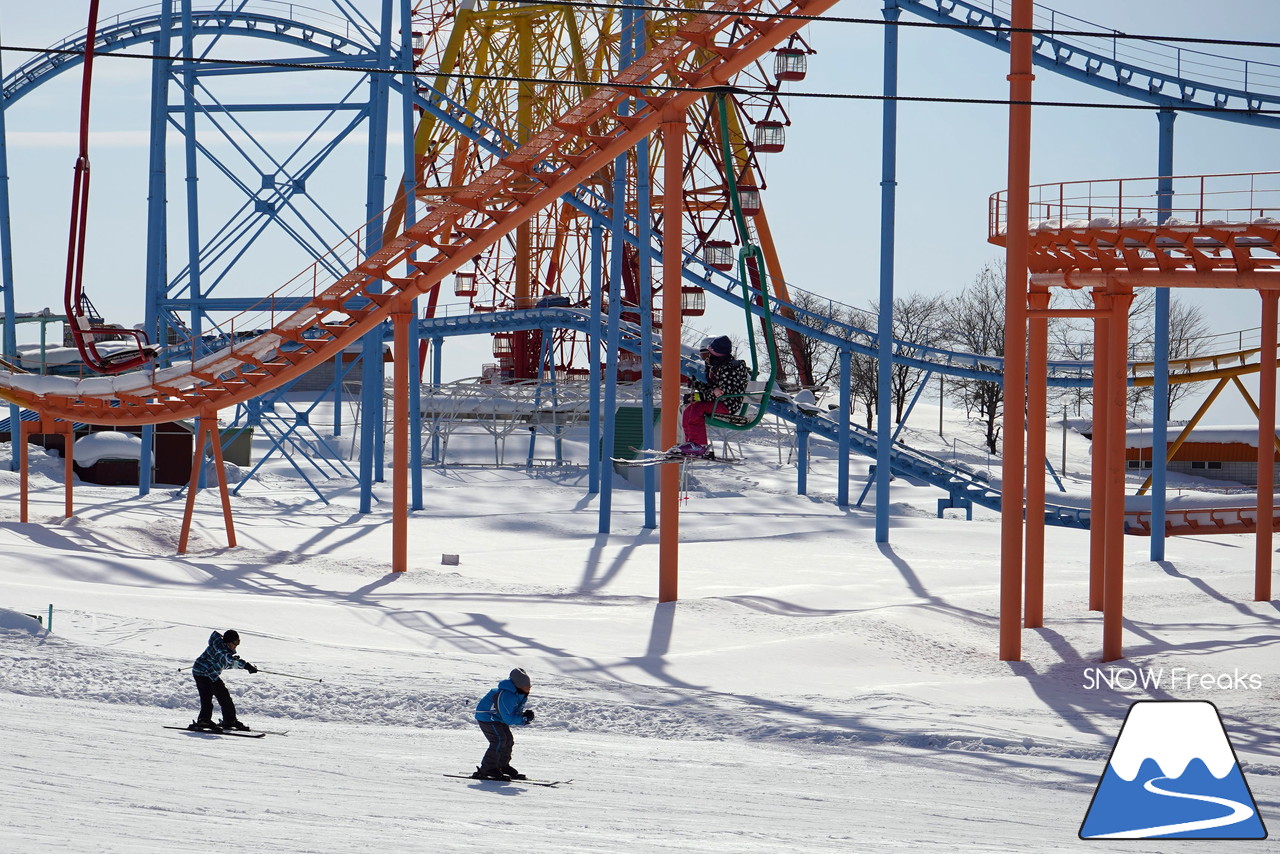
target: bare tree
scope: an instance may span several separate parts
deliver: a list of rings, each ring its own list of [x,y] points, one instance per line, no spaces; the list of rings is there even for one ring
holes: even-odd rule
[[[946,307],[949,328],[955,348],[975,354],[1003,357],[1005,350],[1005,278],[1002,261],[986,264],[964,291],[949,300]],[[949,396],[964,406],[969,417],[977,417],[985,426],[985,441],[991,453],[998,453],[1002,424],[1004,394],[1003,383],[997,378],[990,381],[956,376],[948,386]]]
[[[916,292],[904,297],[895,298],[892,323],[893,337],[902,344],[896,349],[899,355],[919,357],[925,353],[920,345],[941,345],[949,334],[942,331],[947,321],[947,298],[940,296],[926,296]],[[921,385],[925,375],[922,370],[900,362],[894,362],[891,375],[891,397],[893,402],[895,423],[901,423],[909,396]],[[872,312],[878,314],[879,302],[872,302]]]

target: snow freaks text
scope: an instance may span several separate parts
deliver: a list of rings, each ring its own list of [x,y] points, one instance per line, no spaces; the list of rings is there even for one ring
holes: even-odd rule
[[[1209,673],[1200,673],[1181,667],[1161,668],[1096,667],[1083,669],[1083,689],[1088,690],[1108,689],[1124,691],[1137,689],[1154,690],[1210,691],[1232,691],[1259,690],[1263,684],[1262,675],[1255,673],[1245,673],[1236,668],[1233,672]]]

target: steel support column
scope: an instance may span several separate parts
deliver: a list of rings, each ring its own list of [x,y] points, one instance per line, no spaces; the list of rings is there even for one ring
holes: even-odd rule
[[[1000,658],[1007,661],[1021,659],[1022,560],[1023,556],[1023,493],[1026,470],[1024,402],[1026,383],[1026,352],[1028,260],[1029,238],[1025,225],[1028,221],[1031,147],[1031,100],[1034,77],[1032,59],[1033,0],[1013,0],[1011,13],[1009,138],[1005,318],[1005,363],[1001,479],[1001,539]]]
[[[896,149],[898,74],[898,29],[896,23],[901,13],[893,0],[887,0],[883,13],[888,25],[884,29],[882,131],[881,218],[877,374],[877,413],[875,541],[881,543],[889,542],[889,527],[892,433],[892,336],[893,332],[896,190]]]
[[[1155,295],[1152,413],[1153,419],[1151,525],[1149,556],[1152,561],[1163,560],[1165,554],[1167,449],[1169,410],[1169,327],[1171,294],[1169,288],[1157,288]],[[1171,214],[1173,190],[1173,151],[1175,110],[1165,108],[1157,112],[1159,131],[1158,154],[1157,222],[1164,223]]]
[[[410,328],[415,318],[413,309],[402,307],[392,312],[394,369],[393,374],[392,465],[392,537],[391,564],[393,573],[407,571],[408,500],[409,496],[409,442],[417,440],[409,434],[409,393],[412,379],[416,374],[416,347],[412,346]]]
[[[1093,325],[1093,368],[1091,428],[1091,450],[1089,532],[1089,581],[1088,608],[1094,611],[1102,611],[1104,607],[1105,525],[1107,498],[1105,467],[1108,431],[1107,433],[1109,386],[1109,377],[1105,368],[1108,362],[1110,322],[1104,310],[1110,305],[1107,295],[1098,288],[1090,292],[1094,305],[1100,312]]]
[[[1045,565],[1045,462],[1047,447],[1047,418],[1048,318],[1035,312],[1048,310],[1051,295],[1046,290],[1038,289],[1030,293],[1028,300],[1031,311],[1029,322],[1029,335],[1027,409],[1027,460],[1025,560],[1024,627],[1037,628],[1043,626],[1044,571]]]
[[[1276,432],[1277,384],[1276,372],[1278,303],[1280,293],[1273,291],[1260,292],[1262,301],[1258,417],[1257,498],[1257,528],[1255,538],[1255,601],[1267,601],[1271,600],[1273,553],[1275,457]]]
[[[681,372],[680,355],[682,317],[681,290],[683,267],[682,235],[683,221],[683,152],[686,118],[683,111],[668,110],[663,116],[661,127],[663,150],[663,208],[665,213],[662,225],[663,273],[662,304],[663,316],[661,438],[663,448],[676,445],[681,397]],[[680,465],[661,465],[659,552],[659,602],[669,602],[678,599],[679,514]]]
[[[1108,334],[1108,360],[1104,368],[1108,376],[1106,472],[1106,514],[1103,520],[1105,561],[1103,576],[1103,661],[1113,661],[1122,657],[1124,569],[1125,495],[1125,435],[1127,404],[1128,312],[1134,296],[1131,290],[1112,294]]]

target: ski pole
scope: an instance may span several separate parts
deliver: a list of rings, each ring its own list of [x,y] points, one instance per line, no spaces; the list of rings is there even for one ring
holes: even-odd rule
[[[259,667],[257,672],[272,675],[277,675],[297,679],[316,682],[323,682],[323,679],[319,678],[309,677],[267,670]]]

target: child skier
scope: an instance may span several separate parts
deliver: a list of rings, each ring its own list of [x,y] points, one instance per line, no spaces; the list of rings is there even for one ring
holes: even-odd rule
[[[224,633],[212,632],[206,649],[193,664],[192,672],[200,698],[200,708],[198,718],[187,728],[194,731],[220,732],[224,729],[248,731],[249,727],[238,720],[234,704],[227,688],[220,675],[224,669],[245,669],[251,674],[258,672],[258,668],[238,657],[235,652],[241,640],[236,630],[229,629]],[[222,713],[222,722],[215,724],[212,720],[212,701],[216,696]]]
[[[511,727],[528,725],[534,718],[534,711],[524,708],[531,689],[531,679],[523,669],[516,668],[477,704],[475,717],[489,744],[481,764],[472,775],[474,779],[505,781],[526,779],[526,775],[520,773],[509,764],[514,742]]]

